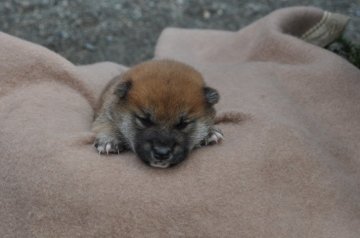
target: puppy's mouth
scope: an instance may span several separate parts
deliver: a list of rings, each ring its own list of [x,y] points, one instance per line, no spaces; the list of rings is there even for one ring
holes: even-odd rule
[[[137,150],[136,153],[143,162],[149,166],[156,168],[160,168],[162,169],[172,167],[180,163],[184,160],[185,160],[187,156],[187,152],[177,153],[172,153],[168,156],[166,158],[157,156],[153,151],[139,150]]]
[[[160,168],[166,168],[170,167],[172,158],[173,158],[173,154],[170,154],[165,160],[160,158],[157,155],[156,156],[152,150],[150,153],[149,165],[153,167]]]
[[[149,161],[149,165],[152,167],[159,168],[166,168],[170,167],[170,163],[158,161],[152,161],[150,163]]]

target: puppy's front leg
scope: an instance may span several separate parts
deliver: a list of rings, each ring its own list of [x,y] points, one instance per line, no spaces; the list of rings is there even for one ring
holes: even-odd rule
[[[118,129],[116,127],[113,122],[108,119],[105,115],[100,114],[94,122],[92,127],[92,131],[96,133],[96,137],[94,143],[94,145],[99,153],[99,154],[106,153],[119,153],[123,151],[128,149],[128,147],[124,140],[122,139],[122,135]]]

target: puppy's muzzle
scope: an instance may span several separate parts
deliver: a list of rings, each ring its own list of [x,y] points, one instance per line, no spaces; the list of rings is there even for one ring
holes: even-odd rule
[[[180,139],[169,132],[164,132],[160,130],[153,130],[152,133],[147,133],[141,137],[139,141],[135,147],[135,151],[142,161],[149,165],[153,167],[163,168],[167,168],[178,164],[186,158],[188,151],[185,143],[180,143],[184,141]]]

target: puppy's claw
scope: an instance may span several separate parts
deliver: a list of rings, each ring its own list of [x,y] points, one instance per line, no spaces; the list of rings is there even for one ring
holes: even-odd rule
[[[106,146],[106,153],[109,154],[109,151],[112,149],[112,145],[109,143],[107,143]]]
[[[100,154],[104,152],[104,146],[99,145],[95,145],[95,146],[97,149],[99,153]]]
[[[220,129],[213,128],[205,139],[201,142],[200,146],[204,146],[209,145],[220,143],[224,138],[223,134]]]
[[[221,131],[214,131],[214,135],[213,133],[212,138],[214,138],[216,143],[217,143],[223,140],[224,138],[224,137]],[[211,142],[211,139],[210,140]]]
[[[213,142],[217,143],[218,141],[218,137],[214,134],[212,135],[211,136],[208,141],[208,143],[212,143]]]
[[[217,129],[213,131],[210,135],[207,142],[209,144],[214,144],[218,143],[224,139],[222,132],[219,130]]]
[[[117,139],[108,137],[99,137],[101,138],[97,138],[94,144],[94,145],[100,155],[101,154],[118,153],[118,154],[122,151],[126,150],[126,146],[122,142]]]

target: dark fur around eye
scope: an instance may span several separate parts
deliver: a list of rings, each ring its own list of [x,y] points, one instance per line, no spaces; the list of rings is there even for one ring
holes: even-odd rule
[[[184,119],[181,119],[175,126],[176,129],[181,130],[185,129],[191,122],[192,121],[188,121]]]
[[[136,117],[144,127],[150,127],[156,124],[148,117],[144,117],[136,116]]]

